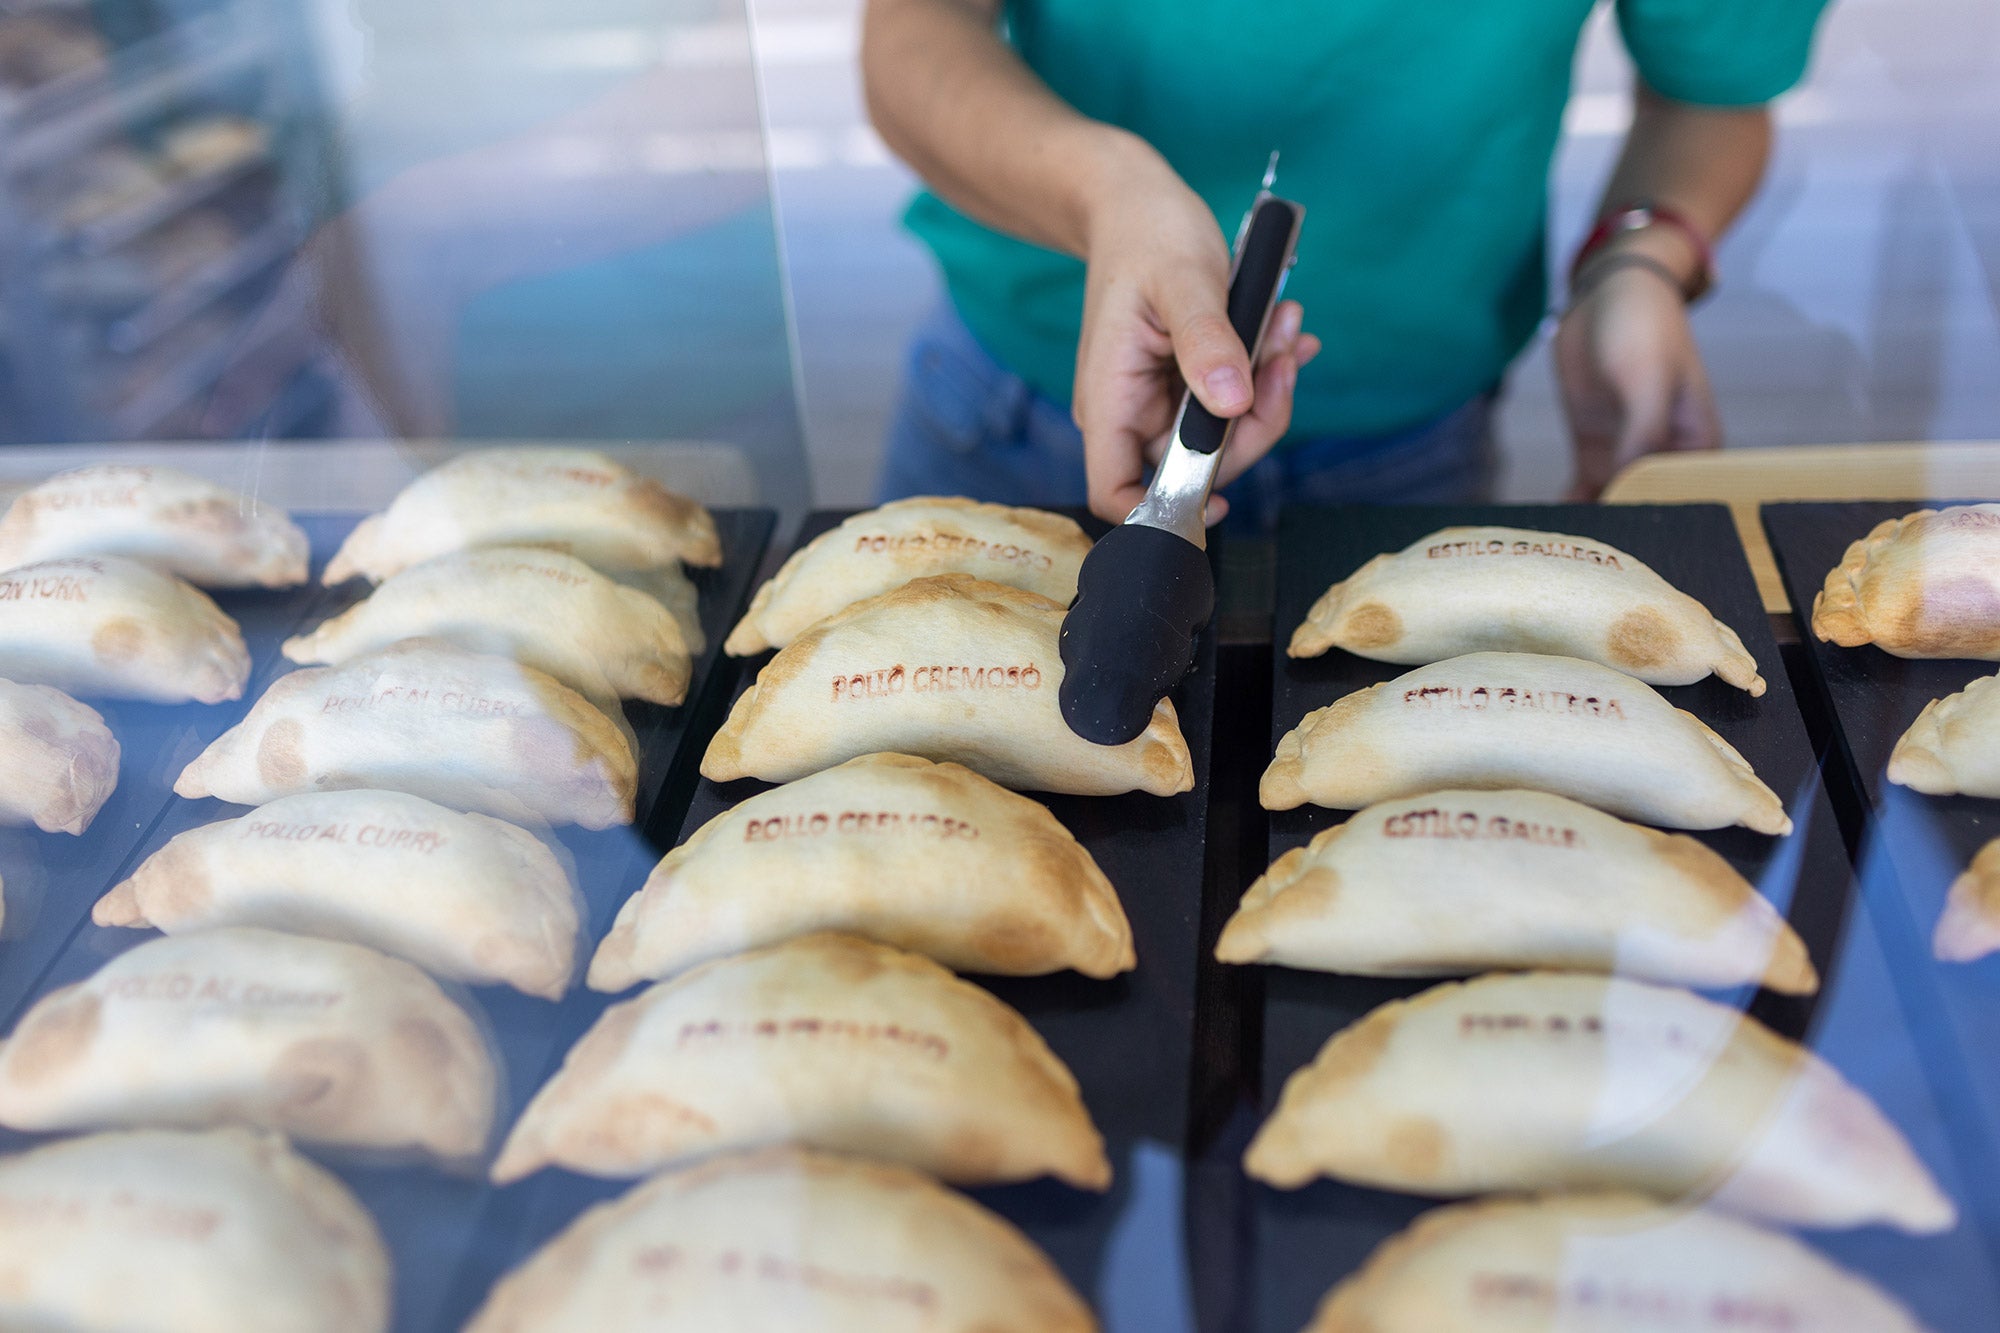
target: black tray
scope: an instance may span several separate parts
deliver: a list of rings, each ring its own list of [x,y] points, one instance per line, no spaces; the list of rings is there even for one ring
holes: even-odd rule
[[[1903,660],[1870,645],[1850,649],[1819,641],[1809,628],[1814,597],[1853,541],[1861,539],[1878,524],[1938,502],[1795,503],[1765,506],[1763,520],[1800,627],[1813,688],[1831,720],[1834,748],[1850,790],[1851,842],[1857,847],[1863,896],[1874,910],[1911,1008],[1925,1019],[1941,1059],[1954,1058],[1962,1080],[1948,1109],[1969,1153],[1985,1155],[1980,1177],[1988,1186],[1975,1201],[1993,1234],[2000,1235],[2000,1057],[2000,955],[1967,964],[1936,962],[1929,945],[1950,885],[1986,843],[2000,837],[2000,801],[1924,795],[1886,781],[1885,770],[1894,745],[1925,705],[2000,670],[2000,662]]]
[[[1134,931],[1138,968],[1114,980],[1095,981],[1070,973],[1034,978],[975,978],[1029,1020],[1076,1075],[1113,1165],[1114,1183],[1109,1195],[1099,1196],[1048,1181],[971,1191],[974,1197],[1024,1229],[1098,1311],[1107,1333],[1164,1333],[1189,1326],[1187,1257],[1182,1235],[1182,1169],[1187,1129],[1215,658],[1213,636],[1203,635],[1193,670],[1173,697],[1194,764],[1194,790],[1168,799],[1138,793],[1106,798],[1039,796],[1091,853],[1119,892]],[[469,1311],[502,1273],[515,1266],[588,1207],[631,1188],[550,1168],[500,1193],[489,1239],[463,1277],[456,1307]],[[702,779],[680,837],[772,784],[746,780],[722,785]],[[815,512],[803,523],[799,546],[835,525],[853,511]],[[577,1019],[564,1047],[596,1016],[572,1003],[564,1013]],[[737,686],[746,689],[762,659],[749,662]],[[628,996],[593,996],[596,1011]]]
[[[697,777],[700,754],[734,683],[735,665],[720,653],[720,643],[744,607],[775,523],[771,510],[714,510],[725,562],[716,570],[691,570],[708,647],[695,661],[687,702],[676,708],[628,702],[627,715],[641,746],[636,821],[630,828],[592,832],[571,827],[556,831],[552,838],[588,905],[587,940],[594,947],[625,898],[635,890],[680,825]],[[259,595],[273,604],[257,630],[261,647],[245,700],[181,724],[156,751],[126,757],[143,761],[160,805],[123,854],[69,874],[60,916],[38,922],[35,943],[47,960],[25,992],[34,996],[88,976],[115,955],[153,936],[147,932],[89,926],[89,908],[103,892],[179,832],[245,811],[217,800],[172,798],[172,780],[207,741],[242,717],[273,678],[292,668],[276,652],[280,638],[344,609],[366,593],[360,583],[327,590],[312,584],[286,594]],[[489,1244],[480,1227],[495,1193],[483,1181],[419,1167],[382,1167],[312,1150],[350,1185],[380,1225],[391,1252],[395,1281],[395,1329],[412,1332],[458,1328],[471,1310],[454,1304],[454,1276]],[[484,1026],[499,1056],[502,1101],[496,1140],[540,1083],[549,1063],[601,1007],[600,998],[579,988],[558,1005],[501,987],[447,987]],[[313,541],[315,575],[359,515],[298,515]],[[32,1138],[0,1131],[0,1151],[29,1146]]]
[[[1371,662],[1340,651],[1300,662],[1284,657],[1283,648],[1317,596],[1376,554],[1398,550],[1441,526],[1495,524],[1589,536],[1636,555],[1739,632],[1769,686],[1761,700],[1714,679],[1660,693],[1705,720],[1737,748],[1786,803],[1797,829],[1782,841],[1737,828],[1696,834],[1762,888],[1798,929],[1824,979],[1819,997],[1731,994],[1777,1031],[1808,1042],[1875,1098],[1905,1131],[1948,1193],[1964,1201],[1966,1168],[1939,1131],[1940,1119],[1867,916],[1848,911],[1853,876],[1781,658],[1728,513],[1718,506],[1353,507],[1286,510],[1279,525],[1271,747],[1310,711],[1411,668]],[[1291,1333],[1305,1326],[1320,1297],[1385,1239],[1439,1201],[1322,1181],[1292,1193],[1253,1184],[1252,1327],[1271,1333]],[[1882,1229],[1812,1235],[1816,1247],[1894,1290],[1938,1330],[2000,1328],[2000,1305],[1988,1256],[1975,1227],[1964,1226],[1942,1238],[1910,1238]],[[1266,970],[1261,1100],[1268,1115],[1290,1073],[1311,1061],[1328,1037],[1388,1000],[1418,993],[1430,983],[1353,978],[1271,967]],[[1271,858],[1348,818],[1347,812],[1305,808],[1270,815]]]

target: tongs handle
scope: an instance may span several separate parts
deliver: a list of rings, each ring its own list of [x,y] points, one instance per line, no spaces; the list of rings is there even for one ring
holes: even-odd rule
[[[1247,215],[1228,291],[1227,308],[1230,323],[1249,354],[1253,371],[1268,318],[1279,297],[1292,259],[1295,237],[1304,213],[1297,203],[1262,192]],[[1186,398],[1176,430],[1180,441],[1191,450],[1208,455],[1223,447],[1232,420],[1215,416],[1191,394]]]

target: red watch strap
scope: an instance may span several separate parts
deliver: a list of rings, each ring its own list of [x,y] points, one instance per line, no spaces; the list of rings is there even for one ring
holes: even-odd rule
[[[1683,294],[1690,303],[1713,286],[1715,270],[1714,253],[1709,240],[1684,214],[1666,205],[1642,202],[1611,209],[1602,215],[1576,252],[1569,268],[1569,278],[1572,283],[1589,259],[1617,236],[1649,226],[1663,226],[1680,234],[1696,252],[1700,269]]]

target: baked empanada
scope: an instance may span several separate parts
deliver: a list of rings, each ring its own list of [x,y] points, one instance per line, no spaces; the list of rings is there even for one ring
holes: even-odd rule
[[[1046,1257],[1010,1223],[912,1170],[824,1153],[776,1148],[727,1156],[661,1175],[585,1213],[495,1287],[465,1333],[721,1333],[725,1330],[789,1329],[815,1333],[1096,1333],[1092,1315]]]
[[[31,824],[47,832],[83,834],[116,787],[121,755],[119,744],[99,713],[52,687],[0,680],[0,825]]]
[[[956,573],[915,580],[816,623],[766,664],[708,747],[700,772],[717,782],[750,776],[774,782],[792,781],[864,754],[888,751],[959,763],[1009,788],[1102,796],[1137,790],[1163,796],[1192,789],[1192,763],[1170,700],[1162,700],[1143,734],[1124,745],[1105,747],[1083,741],[1062,720],[1057,696],[1064,668],[1056,644],[1064,608],[1046,597]]]
[[[102,556],[47,561],[0,571],[0,678],[51,686],[74,695],[134,699],[167,703],[217,703],[242,697],[251,662],[237,623],[193,585],[122,557]]]
[[[1975,856],[1970,866],[1951,886],[1943,913],[1934,933],[1934,953],[1944,961],[1972,961],[2000,950],[2000,839],[1994,839]]]
[[[1130,927],[1114,889],[1082,846],[1040,803],[1007,791],[964,768],[894,753],[865,756],[751,798],[711,820],[660,862],[639,892],[625,902],[590,966],[590,987],[609,992],[676,973],[698,962],[823,930],[844,931],[924,954],[960,971],[1029,975],[1070,969],[1105,978],[1135,965]]]
[[[442,555],[389,577],[368,598],[309,633],[286,640],[281,651],[292,662],[341,664],[409,638],[435,638],[470,650],[509,658],[539,670],[603,705],[628,697],[671,706],[684,701],[690,678],[691,657],[676,619],[654,597],[617,583],[571,555],[536,548],[494,547]]]
[[[1329,1040],[1314,1062],[1288,1079],[1278,1106],[1249,1147],[1244,1166],[1253,1177],[1282,1188],[1297,1188],[1319,1175],[1418,1194],[1451,1195],[1514,1190],[1621,1188],[1672,1198],[1707,1196],[1724,1208],[1805,1226],[1846,1227],[1885,1223],[1916,1234],[1947,1230],[1957,1214],[1902,1136],[1868,1097],[1815,1055],[1771,1032],[1749,1016],[1679,989],[1599,976],[1540,972],[1490,975],[1383,1005]]]
[[[1922,1333],[1921,1327],[1901,1306],[1871,1283],[1840,1268],[1791,1237],[1710,1210],[1666,1208],[1636,1195],[1604,1194],[1497,1200],[1438,1208],[1378,1247],[1362,1268],[1331,1291],[1305,1333],[1636,1333],[1714,1333],[1733,1328],[1808,1333]]]
[[[637,765],[628,739],[601,710],[544,673],[500,657],[475,653],[435,640],[418,638],[336,667],[302,669],[276,679],[245,717],[192,761],[175,783],[176,794],[255,805],[306,792],[368,788],[405,791],[451,807],[517,820],[572,822],[594,829],[632,822]]]
[[[338,1178],[291,1150],[277,1134],[227,1129],[203,1133],[154,1130],[108,1133],[56,1142],[0,1160],[0,1326],[16,1330],[121,1330],[127,1333],[365,1333],[390,1326],[390,1260],[373,1220]]]
[[[0,568],[73,557],[116,556],[136,560],[196,584],[212,587],[283,587],[304,583],[308,574],[308,539],[282,509],[171,467],[107,464],[64,471],[19,495],[0,519]]]
[[[1893,749],[1885,772],[1890,781],[1930,795],[1961,795],[2000,799],[2000,676],[1976,679],[1962,691],[1928,703]]]
[[[1871,643],[1898,657],[2000,660],[2000,503],[1918,510],[1900,519],[1886,521],[1849,547],[1840,566],[1830,572],[1813,605],[1812,628],[1817,638],[1847,647]]]
[[[928,959],[851,936],[821,934],[707,963],[607,1010],[522,1113],[492,1170],[493,1180],[505,1184],[550,1164],[605,1177],[639,1177],[669,1163],[730,1149],[789,1142],[905,1163],[957,1184],[987,1184],[1052,1175],[1089,1190],[1107,1188],[1111,1169],[1071,1073],[1016,1011]]]
[[[180,833],[96,903],[92,919],[100,926],[152,927],[172,935],[239,924],[352,941],[408,959],[438,976],[474,984],[506,984],[533,995],[559,1000],[576,970],[581,914],[580,896],[548,846],[527,831],[484,815],[458,813],[399,791],[350,790],[285,797],[251,813]]]
[[[1712,674],[1758,697],[1766,690],[1754,659],[1733,630],[1638,559],[1607,544],[1582,537],[1505,527],[1450,527],[1421,538],[1400,552],[1378,555],[1320,597],[1292,636],[1287,655],[1306,659],[1336,647],[1376,661],[1417,666],[1477,651],[1542,652],[1599,662],[1656,685],[1689,685]]]
[[[362,519],[329,563],[323,578],[329,586],[358,575],[376,582],[438,555],[483,546],[537,546],[564,551],[605,572],[652,569],[677,561],[708,568],[722,564],[721,544],[713,519],[705,508],[648,477],[634,474],[599,451],[512,445],[468,452],[421,475],[401,491],[385,512]]]
[[[0,1124],[26,1132],[149,1125],[197,1128],[234,1123],[281,1130],[299,1139],[355,1147],[420,1150],[445,1160],[469,1159],[484,1150],[495,1111],[496,1073],[491,1053],[472,1018],[411,963],[356,945],[251,927],[227,927],[144,942],[108,962],[88,979],[46,994],[27,1011],[0,1050]]]
[[[1483,789],[1526,787],[1571,797],[1618,815],[1668,827],[1708,829],[1740,824],[1762,833],[1787,834],[1792,826],[1781,802],[1735,749],[1692,714],[1674,707],[1647,685],[1602,665],[1573,658],[1511,653],[1476,653],[1419,668],[1314,711],[1282,738],[1260,784],[1260,798],[1266,809],[1290,809],[1306,803],[1350,809],[1448,787]]]
[[[786,646],[813,624],[856,602],[887,592],[913,579],[945,573],[962,573],[1041,594],[1065,605],[1075,596],[1078,570],[1092,543],[1074,520],[1042,510],[979,502],[964,498],[920,497],[893,502],[849,518],[790,556],[775,576],[758,590],[746,614],[725,642],[725,651],[739,657]]]
[[[1445,791],[1373,805],[1280,857],[1248,890],[1217,945],[1217,959],[1233,963],[1265,962],[1333,972],[1394,977],[1446,976],[1508,967],[1598,970],[1696,986],[1727,987],[1759,982],[1783,993],[1811,993],[1819,983],[1803,943],[1775,909],[1722,857],[1692,838],[1632,825],[1566,798],[1535,791]]]

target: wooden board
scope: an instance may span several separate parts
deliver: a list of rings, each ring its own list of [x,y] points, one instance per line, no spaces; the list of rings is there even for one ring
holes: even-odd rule
[[[1020,1227],[1047,1252],[1104,1320],[1107,1333],[1165,1333],[1190,1326],[1180,1197],[1187,1119],[1215,656],[1212,636],[1203,635],[1195,667],[1173,698],[1195,762],[1196,788],[1168,799],[1138,793],[1106,798],[1038,795],[1091,853],[1119,891],[1134,930],[1138,967],[1120,978],[1099,982],[1071,973],[1035,978],[973,978],[1021,1012],[1076,1074],[1116,1172],[1112,1191],[1103,1197],[1047,1181],[970,1192]],[[498,1276],[518,1263],[593,1203],[618,1196],[631,1186],[548,1169],[498,1194],[497,1208],[506,1214],[463,1279],[459,1306],[469,1309]],[[703,779],[681,832],[681,841],[713,817],[771,785],[752,781],[718,784]],[[798,540],[801,545],[848,515],[845,511],[811,514]],[[738,686],[746,689],[765,658],[752,661]],[[597,998],[599,1008],[627,996]]]
[[[1695,835],[1735,865],[1790,917],[1827,982],[1819,998],[1729,995],[1781,1033],[1807,1041],[1876,1098],[1953,1195],[1964,1199],[1967,1164],[1957,1158],[1889,980],[1880,943],[1866,915],[1849,912],[1851,870],[1788,679],[1727,511],[1719,506],[1540,506],[1299,509],[1285,512],[1279,534],[1271,746],[1309,711],[1408,670],[1339,653],[1293,662],[1281,650],[1318,595],[1378,553],[1397,550],[1442,526],[1498,524],[1577,535],[1612,544],[1646,562],[1739,632],[1769,685],[1760,700],[1713,679],[1660,693],[1717,729],[1785,800],[1798,828],[1785,840],[1733,829]],[[1303,1327],[1324,1291],[1435,1201],[1324,1182],[1290,1193],[1254,1185],[1254,1328],[1289,1333]],[[1912,1239],[1879,1229],[1813,1236],[1820,1250],[1884,1283],[1940,1329],[2000,1327],[2000,1296],[1982,1236],[1970,1225],[1943,1238]],[[1266,974],[1262,1102],[1268,1114],[1289,1074],[1313,1058],[1327,1038],[1384,1002],[1422,991],[1427,983],[1350,978],[1272,967]],[[1270,816],[1271,858],[1346,819],[1349,813],[1308,808]]]

